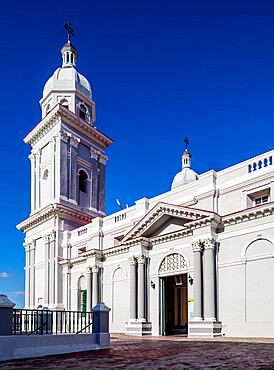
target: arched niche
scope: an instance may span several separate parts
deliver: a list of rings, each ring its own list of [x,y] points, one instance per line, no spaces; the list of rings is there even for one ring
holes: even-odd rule
[[[274,279],[274,260],[272,257],[274,250],[272,242],[269,240],[263,238],[252,241],[248,246],[245,251],[246,262],[245,267],[245,289],[246,321],[254,323],[274,323],[273,309],[274,303],[274,287],[273,283]]]
[[[115,323],[125,323],[128,319],[128,314],[129,285],[126,279],[126,274],[124,268],[119,267],[113,272],[112,283],[112,321]]]
[[[253,257],[261,255],[268,255],[272,253],[274,253],[274,250],[272,242],[267,239],[265,239],[261,238],[263,239],[258,239],[251,242],[247,247],[245,251],[245,257],[250,258],[248,257]]]

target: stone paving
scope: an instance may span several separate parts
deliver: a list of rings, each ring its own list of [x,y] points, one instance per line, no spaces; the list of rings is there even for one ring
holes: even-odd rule
[[[64,355],[50,356],[32,359],[8,361],[0,363],[0,370],[11,369],[122,369],[141,369],[145,368],[150,369],[274,369],[274,338],[223,338],[202,340],[198,339],[190,339],[179,337],[161,337],[139,338],[122,335],[112,335],[111,342],[111,349],[107,350],[84,352]]]

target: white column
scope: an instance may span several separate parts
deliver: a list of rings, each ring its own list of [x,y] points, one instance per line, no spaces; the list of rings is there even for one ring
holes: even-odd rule
[[[44,298],[43,300],[44,306],[48,306],[49,302],[49,247],[50,239],[49,235],[45,235],[43,239],[44,239],[44,250],[45,254],[44,271]]]
[[[58,307],[60,303],[61,304],[63,303],[62,300],[62,277],[62,268],[58,261],[59,253],[59,239],[60,241],[59,235],[60,231],[58,223],[59,223],[59,218],[57,224],[56,232],[54,231],[51,232],[51,238],[54,244],[55,254],[54,262],[55,274],[55,307]]]
[[[35,241],[32,241],[30,245],[30,304],[31,308],[35,308]]]
[[[30,253],[29,249],[30,247],[29,243],[24,243],[26,256],[25,277],[25,307],[28,308],[29,308],[30,304]]]
[[[70,310],[70,289],[71,291],[70,282],[70,270],[71,266],[70,262],[67,262],[66,264],[62,266],[63,268],[63,301],[65,310]]]
[[[34,212],[35,208],[35,157],[32,153],[31,155],[30,153],[29,158],[31,162],[31,213]]]
[[[205,275],[204,273],[205,279],[204,291],[205,311],[205,321],[216,321],[215,310],[215,242],[214,238],[209,238],[204,241],[205,253]]]
[[[146,258],[144,255],[140,255],[139,257],[138,255],[138,321],[145,321],[145,266]]]
[[[136,273],[137,261],[135,257],[131,257],[129,258],[130,268],[130,320],[136,320],[137,318],[137,290],[136,277]]]
[[[92,305],[92,269],[89,265],[87,268],[86,266],[86,270],[87,288],[87,301],[86,303],[87,311],[90,311],[93,306]]]
[[[92,280],[93,285],[92,294],[92,307],[96,306],[98,302],[99,284],[99,267],[95,265],[95,266],[92,267],[92,275],[93,273]]]
[[[50,235],[50,240],[49,249],[50,253],[49,258],[50,262],[49,263],[49,302],[50,306],[54,306],[55,296],[55,278],[56,280],[55,271],[55,236],[53,231]]]
[[[55,165],[54,161],[55,153],[55,138],[53,137],[50,142],[50,169],[49,173],[50,187],[50,197],[51,201],[53,201],[55,196],[55,190],[54,192],[55,184]]]
[[[35,185],[36,189],[35,192],[35,196],[36,204],[35,209],[38,209],[40,206],[40,149],[35,155],[36,160],[35,161],[35,180],[36,184]]]
[[[193,286],[194,294],[194,316],[193,320],[197,321],[201,321],[203,320],[202,313],[202,308],[203,304],[202,299],[202,249],[203,247],[201,241],[197,241],[192,243],[192,247],[194,255],[194,267],[193,278],[194,288]]]

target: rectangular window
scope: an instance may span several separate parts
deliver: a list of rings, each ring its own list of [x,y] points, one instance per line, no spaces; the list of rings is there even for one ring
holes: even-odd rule
[[[256,192],[247,194],[247,207],[258,206],[264,204],[265,204],[271,201],[270,196],[270,188],[266,188]]]
[[[255,205],[260,205],[261,203],[261,198],[257,198],[256,200],[255,198]]]
[[[255,202],[255,206],[263,204],[268,202],[268,196],[262,196],[264,197],[256,198],[254,204]]]
[[[81,290],[81,310],[82,312],[86,312],[87,295],[87,290]]]
[[[264,196],[263,198],[262,196],[262,203],[267,203],[268,201],[268,196]]]

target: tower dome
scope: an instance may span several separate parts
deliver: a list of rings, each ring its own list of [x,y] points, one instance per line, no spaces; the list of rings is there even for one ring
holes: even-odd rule
[[[175,176],[172,183],[171,190],[175,189],[179,187],[190,183],[194,181],[198,180],[198,176],[196,172],[191,169],[191,155],[188,151],[187,149],[186,149],[182,156],[182,170],[178,173]]]
[[[95,104],[92,100],[92,94],[91,87],[87,79],[76,71],[76,61],[78,57],[77,49],[73,46],[70,40],[70,34],[74,35],[74,34],[69,24],[65,24],[65,28],[69,30],[68,40],[61,50],[62,59],[63,59],[62,67],[56,69],[52,76],[49,78],[44,87],[42,100],[41,98],[40,103],[42,111],[42,117],[43,119],[58,103],[88,123],[92,125],[95,121]]]
[[[53,90],[76,90],[80,91],[83,95],[89,99],[92,99],[92,94],[90,84],[86,78],[76,71],[76,61],[78,54],[76,48],[68,41],[61,50],[61,52],[63,59],[63,64],[61,68],[57,68],[53,75],[49,79],[46,83],[44,87],[43,94],[43,99]]]

